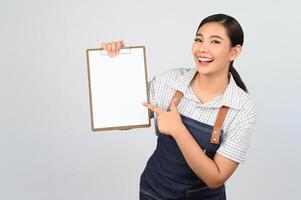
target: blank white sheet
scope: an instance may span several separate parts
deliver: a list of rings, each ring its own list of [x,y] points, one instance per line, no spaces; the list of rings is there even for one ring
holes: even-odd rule
[[[145,48],[143,47],[130,47],[122,49],[118,55],[112,58],[107,55],[106,51],[99,49],[88,49],[87,52],[88,70],[89,76],[90,102],[92,126],[92,130],[96,131],[97,130],[120,129],[125,128],[146,127],[150,126],[149,110],[142,105],[142,101],[148,102],[147,74],[145,56]]]

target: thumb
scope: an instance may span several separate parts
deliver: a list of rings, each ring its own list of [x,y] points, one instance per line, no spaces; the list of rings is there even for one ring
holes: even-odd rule
[[[177,110],[177,98],[174,98],[171,103],[170,110],[172,111]]]

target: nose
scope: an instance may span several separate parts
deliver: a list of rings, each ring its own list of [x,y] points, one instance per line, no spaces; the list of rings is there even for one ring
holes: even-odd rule
[[[208,52],[208,49],[206,44],[204,43],[200,43],[202,44],[198,44],[197,47],[197,51],[200,53],[204,53]]]
[[[206,53],[208,51],[206,50],[202,48],[203,49],[199,49],[199,52],[202,53]]]

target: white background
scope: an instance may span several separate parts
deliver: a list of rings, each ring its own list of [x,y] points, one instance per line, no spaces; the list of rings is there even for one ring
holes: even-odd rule
[[[155,127],[125,131],[100,132],[92,135],[90,122],[87,71],[85,49],[99,47],[101,42],[122,39],[129,45],[146,45],[148,78],[174,67],[194,67],[191,52],[191,47],[196,29],[203,18],[214,13],[225,13],[234,16],[241,24],[245,33],[245,44],[242,54],[234,64],[241,75],[257,105],[258,112],[256,133],[253,138],[246,163],[240,166],[227,183],[228,200],[298,199],[300,182],[300,116],[301,112],[300,77],[300,42],[301,28],[300,1],[294,0],[278,1],[274,0],[232,1],[159,1],[107,1],[97,0],[75,1],[60,0],[46,1],[33,1],[2,0],[0,6],[0,89],[1,93],[0,106],[0,199],[52,200],[57,199],[88,200],[105,199],[138,199],[139,177],[156,145]]]

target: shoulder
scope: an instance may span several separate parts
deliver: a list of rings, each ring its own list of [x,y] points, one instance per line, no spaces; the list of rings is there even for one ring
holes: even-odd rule
[[[158,75],[154,76],[152,87],[154,99],[155,104],[162,109],[167,109],[174,94],[176,90],[172,85],[173,83],[177,82],[181,82],[181,78],[191,69],[189,68],[177,67],[179,68],[172,68],[158,74]]]
[[[154,77],[157,81],[162,82],[169,82],[175,80],[179,78],[185,74],[189,71],[193,69],[191,68],[178,67],[176,68],[172,68],[163,72],[160,73]]]
[[[237,87],[239,99],[238,100],[241,106],[241,110],[239,111],[239,115],[241,120],[238,121],[240,121],[239,124],[244,123],[255,123],[256,119],[256,104],[255,100],[251,97],[251,95],[240,88],[238,86],[238,89]]]

